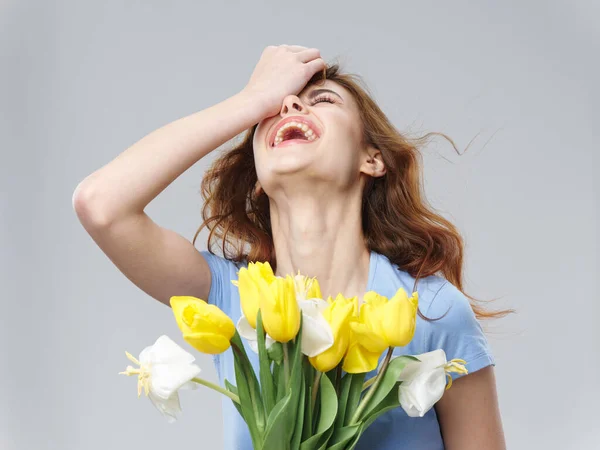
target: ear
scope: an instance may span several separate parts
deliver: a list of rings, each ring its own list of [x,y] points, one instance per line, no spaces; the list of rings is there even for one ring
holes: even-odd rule
[[[255,196],[258,197],[264,193],[264,191],[262,188],[262,186],[258,180],[256,181],[254,192]]]
[[[380,177],[386,174],[386,169],[381,152],[377,149],[375,147],[369,146],[366,151],[365,156],[363,162],[361,166],[361,173],[364,173],[372,177]]]

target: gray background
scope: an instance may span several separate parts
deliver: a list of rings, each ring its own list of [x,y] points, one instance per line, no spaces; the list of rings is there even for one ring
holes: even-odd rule
[[[1,187],[0,438],[0,449],[221,448],[220,396],[205,389],[184,395],[182,420],[169,426],[146,398],[137,399],[134,379],[116,375],[127,366],[124,349],[136,354],[163,333],[184,344],[170,311],[135,287],[110,262],[78,223],[70,201],[74,188],[83,179],[153,129],[225,99],[244,86],[264,46],[294,43],[320,49],[327,60],[339,59],[347,70],[362,74],[383,109],[401,130],[413,132],[442,131],[452,136],[461,150],[477,135],[465,156],[458,156],[446,141],[436,140],[424,150],[426,189],[431,203],[457,224],[466,237],[466,289],[479,298],[501,297],[496,306],[518,308],[518,314],[486,325],[497,362],[498,392],[509,449],[599,449],[598,330],[598,144],[592,140],[592,119],[598,120],[598,2],[548,1],[460,2],[223,2],[134,0],[29,2],[0,1],[0,109]],[[153,220],[191,239],[200,221],[199,183],[212,154],[181,176],[146,209]],[[210,357],[197,355],[205,377],[216,380]],[[204,248],[204,234],[196,246]]]

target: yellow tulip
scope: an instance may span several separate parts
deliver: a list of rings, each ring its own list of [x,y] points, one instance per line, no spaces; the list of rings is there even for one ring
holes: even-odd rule
[[[408,345],[414,336],[416,325],[416,316],[418,308],[418,293],[414,291],[410,299],[404,289],[400,288],[392,298],[388,302],[384,304],[381,310],[381,325],[386,340],[389,346],[394,347],[402,347]]]
[[[382,352],[371,352],[361,345],[358,341],[356,334],[352,333],[348,350],[344,358],[342,369],[348,373],[363,373],[372,371],[377,367],[379,358]]]
[[[249,263],[247,268],[241,268],[238,274],[238,279],[231,282],[239,288],[239,292],[242,311],[248,322],[254,328],[256,328],[256,319],[260,303],[261,296],[268,295],[269,285],[276,278],[268,261],[264,263],[258,262],[256,263]]]
[[[344,362],[343,369],[350,373],[360,373],[374,370],[377,366],[379,357],[384,350],[390,347],[406,346],[413,338],[416,326],[416,316],[418,305],[418,293],[414,292],[410,299],[404,289],[400,288],[390,300],[374,292],[368,292],[364,297],[364,302],[359,311],[359,317],[351,321],[350,326],[352,331],[350,344]]]
[[[410,299],[404,289],[400,288],[391,300],[374,292],[368,292],[364,298],[364,304],[360,307],[359,321],[352,326],[353,331],[359,335],[359,342],[371,352],[382,352],[385,348],[406,346],[413,338],[416,325],[416,316],[418,304],[418,295],[415,291]]]
[[[329,305],[323,312],[324,317],[330,325],[334,339],[333,345],[328,349],[316,356],[309,358],[309,360],[316,369],[322,372],[327,372],[337,366],[347,352],[350,341],[350,321],[352,317],[355,303],[357,298],[346,299],[343,295],[339,294],[334,301],[328,299]]]
[[[284,278],[279,277],[275,277],[269,285],[269,290],[260,296],[260,307],[263,324],[265,330],[271,338],[278,342],[285,343],[295,338],[299,330],[300,324],[301,312],[296,299],[296,295],[294,279],[289,275]]]
[[[230,347],[230,341],[235,333],[235,327],[231,319],[215,305],[211,305],[200,299],[190,296],[174,296],[170,298],[170,303],[177,323],[183,334],[184,340],[201,352],[211,354],[218,354],[223,352]]]

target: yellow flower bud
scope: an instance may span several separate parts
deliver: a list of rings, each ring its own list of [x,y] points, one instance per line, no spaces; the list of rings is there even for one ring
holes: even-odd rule
[[[418,293],[416,292],[409,298],[405,290],[400,288],[397,292],[381,309],[381,326],[386,340],[389,346],[394,347],[400,347],[408,345],[414,336],[416,325],[416,316],[418,308]]]
[[[359,342],[371,352],[381,352],[387,347],[397,347],[406,346],[413,338],[416,325],[416,316],[418,305],[418,295],[415,291],[410,299],[405,290],[400,288],[391,300],[374,292],[368,292],[364,298],[364,303],[360,309],[360,320],[352,329],[360,336]]]
[[[299,330],[300,324],[301,312],[296,299],[295,283],[293,278],[289,275],[285,278],[275,277],[269,285],[269,290],[260,296],[260,308],[264,328],[270,337],[279,342],[285,343],[295,338]]]
[[[269,262],[264,263],[259,262],[255,263],[249,263],[247,268],[241,268],[238,274],[238,279],[231,282],[239,288],[239,292],[242,311],[248,322],[254,328],[256,328],[256,319],[260,303],[261,296],[268,295],[269,284],[274,280],[275,277]]]
[[[351,321],[350,326],[352,331],[349,348],[344,360],[343,369],[350,373],[360,373],[374,370],[377,366],[379,357],[386,348],[405,346],[412,340],[416,326],[416,315],[418,307],[418,293],[416,292],[409,298],[405,290],[400,288],[391,300],[372,291],[365,294],[363,303],[360,308],[359,317]]]
[[[381,352],[370,352],[358,342],[357,337],[353,332],[351,335],[349,347],[344,359],[342,369],[348,373],[363,373],[372,371],[377,367],[379,358]]]
[[[334,301],[328,298],[329,305],[323,312],[324,317],[330,325],[334,339],[333,345],[324,352],[308,359],[314,367],[321,372],[326,372],[336,367],[340,362],[346,353],[349,345],[351,332],[349,324],[353,313],[356,297],[347,300],[343,295],[339,294]]]
[[[170,303],[177,323],[183,334],[184,340],[201,352],[211,354],[218,354],[223,352],[230,347],[230,341],[235,333],[235,327],[231,319],[215,305],[211,305],[200,299],[190,296],[174,296],[170,298]]]

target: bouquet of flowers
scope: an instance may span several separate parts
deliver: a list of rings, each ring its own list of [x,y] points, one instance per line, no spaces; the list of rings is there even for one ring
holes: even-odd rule
[[[220,354],[231,347],[234,359],[235,385],[225,379],[225,386],[216,385],[198,377],[200,368],[193,363],[195,358],[166,336],[160,336],[154,345],[143,350],[137,359],[126,352],[127,357],[139,367],[128,366],[122,374],[138,376],[138,397],[144,391],[155,406],[172,422],[180,411],[179,390],[204,385],[229,397],[246,423],[255,449],[348,450],[354,448],[364,430],[378,417],[393,408],[402,407],[410,417],[422,416],[439,400],[452,381],[450,372],[466,373],[465,361],[457,359],[448,362],[442,349],[420,355],[393,356],[394,347],[405,347],[414,337],[419,293],[408,294],[402,288],[390,299],[371,291],[366,294],[360,307],[357,298],[336,297],[323,300],[317,279],[300,275],[276,277],[268,263],[251,263],[239,271],[237,280],[232,281],[239,289],[242,313],[237,325],[219,308],[192,296],[172,296],[169,302],[185,341],[201,353]],[[242,339],[258,354],[258,373],[251,364]],[[366,375],[376,369],[377,373],[366,381]]]

